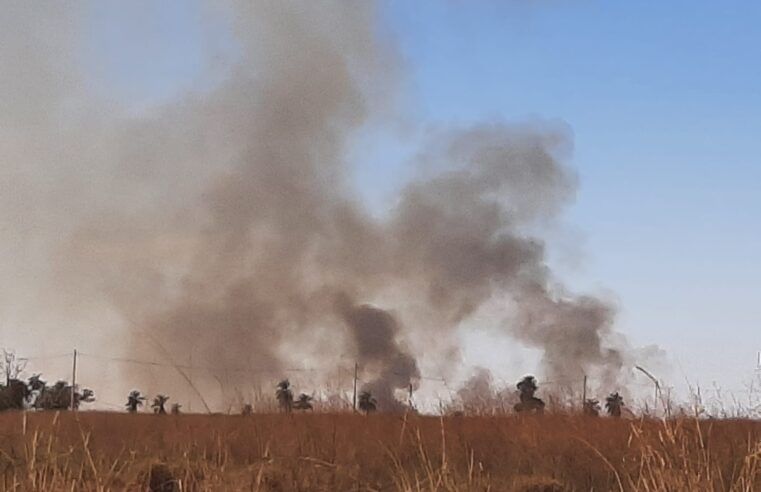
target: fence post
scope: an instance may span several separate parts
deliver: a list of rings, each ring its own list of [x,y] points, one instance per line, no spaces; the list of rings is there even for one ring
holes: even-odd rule
[[[73,352],[72,380],[71,386],[70,405],[70,410],[76,410],[76,403],[75,399],[76,393],[76,388],[77,366],[77,349],[75,348]]]
[[[586,411],[585,410],[586,403],[587,399],[587,375],[584,375],[583,382],[582,403],[582,412]]]
[[[358,369],[358,364],[356,361],[355,364],[354,378],[353,387],[353,400],[352,398],[353,405],[353,409],[356,413],[357,407],[357,391]]]

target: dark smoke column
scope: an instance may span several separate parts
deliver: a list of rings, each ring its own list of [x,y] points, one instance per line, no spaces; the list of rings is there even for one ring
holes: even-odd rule
[[[390,312],[367,304],[355,304],[346,294],[340,294],[335,301],[336,311],[348,327],[356,349],[356,355],[361,366],[373,374],[373,379],[363,386],[363,390],[368,391],[378,400],[381,410],[388,411],[400,410],[404,406],[394,397],[395,390],[406,390],[410,385],[417,386],[420,375],[416,360],[399,345],[397,339],[399,328],[398,322]]]

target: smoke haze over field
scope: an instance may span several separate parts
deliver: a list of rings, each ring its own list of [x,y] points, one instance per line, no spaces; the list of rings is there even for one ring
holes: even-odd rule
[[[364,124],[387,117],[405,73],[389,39],[378,31],[375,7],[369,2],[279,2],[258,1],[209,6],[209,17],[230,27],[236,41],[236,55],[214,88],[189,92],[180,99],[135,115],[89,91],[72,53],[81,41],[81,18],[76,11],[39,12],[19,2],[17,17],[5,16],[0,29],[0,62],[3,74],[22,74],[0,95],[3,172],[0,218],[3,274],[15,284],[4,291],[3,319],[60,328],[44,335],[56,348],[72,337],[87,337],[92,350],[155,355],[157,343],[176,361],[194,360],[215,367],[215,376],[225,389],[246,386],[258,377],[267,384],[301,358],[330,365],[340,353],[360,361],[367,386],[387,409],[394,405],[395,392],[420,383],[419,355],[410,349],[407,339],[422,330],[437,341],[437,350],[456,350],[458,326],[488,301],[509,303],[513,315],[502,323],[501,333],[542,351],[545,377],[577,378],[593,372],[612,384],[621,378],[631,350],[613,330],[614,308],[600,299],[566,293],[548,269],[542,240],[527,233],[533,225],[553,220],[574,199],[576,177],[565,165],[572,147],[569,128],[558,122],[509,123],[500,121],[429,130],[414,160],[424,172],[401,188],[395,206],[379,218],[366,209],[350,181],[349,147]],[[175,374],[150,377],[124,368],[120,377],[137,386],[178,385]]]

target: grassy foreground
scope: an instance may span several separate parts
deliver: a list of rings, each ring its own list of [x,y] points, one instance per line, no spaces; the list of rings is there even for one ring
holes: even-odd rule
[[[607,491],[611,490],[676,491],[761,491],[761,423],[740,420],[702,421],[683,419],[668,421],[632,421],[562,415],[481,417],[446,417],[334,414],[280,415],[260,414],[251,416],[201,415],[159,416],[93,412],[31,413],[18,412],[0,414],[0,490],[147,490],[172,491],[198,490],[307,491]]]

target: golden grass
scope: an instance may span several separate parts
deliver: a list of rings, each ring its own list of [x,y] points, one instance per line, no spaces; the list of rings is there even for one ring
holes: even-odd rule
[[[631,421],[566,415],[478,417],[443,417],[336,414],[281,415],[264,413],[252,416],[202,415],[158,416],[94,412],[30,413],[0,414],[0,490],[78,490],[87,491],[127,490],[374,491],[670,491],[761,491],[761,423],[740,420],[700,421],[693,419]]]

